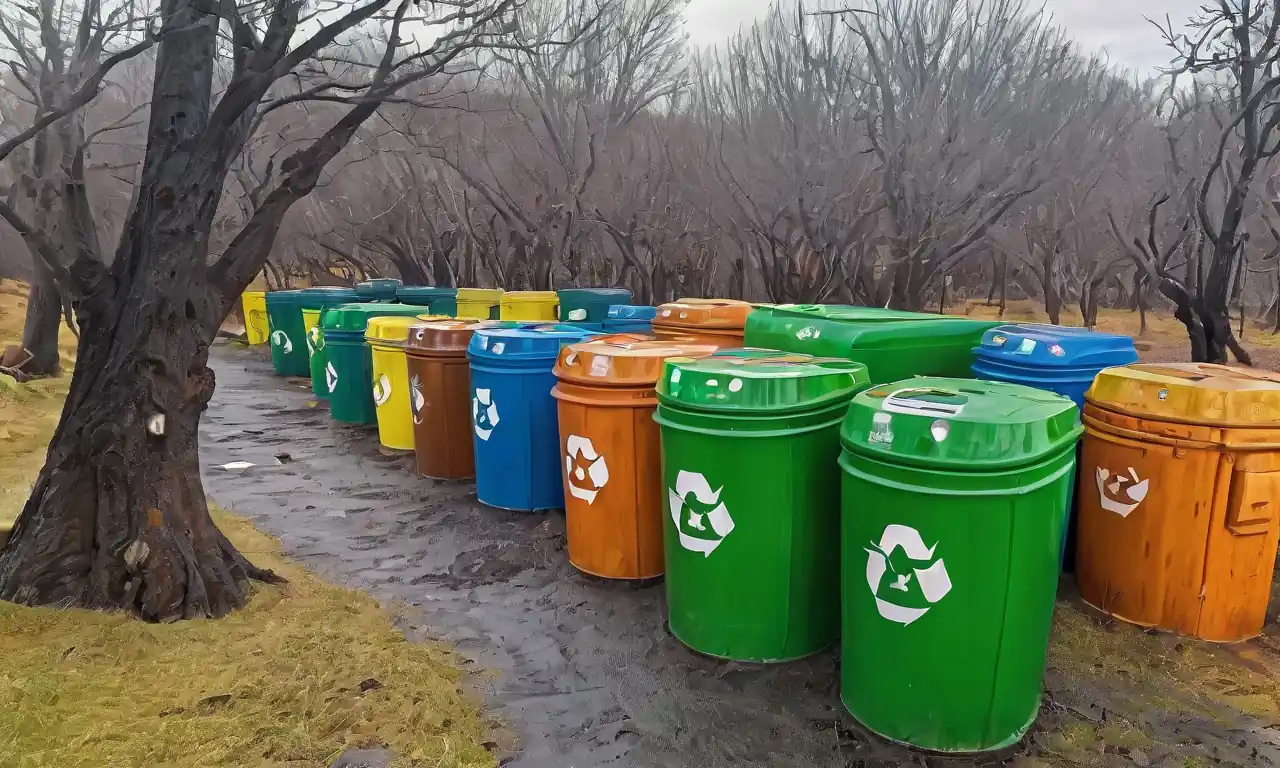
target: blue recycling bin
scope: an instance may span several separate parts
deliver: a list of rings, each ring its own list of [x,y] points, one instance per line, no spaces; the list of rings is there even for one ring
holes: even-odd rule
[[[1075,328],[1040,324],[1009,324],[992,328],[984,334],[980,346],[974,349],[975,360],[971,369],[976,378],[1018,384],[1051,391],[1070,398],[1079,408],[1083,407],[1085,393],[1098,373],[1105,368],[1138,362],[1137,351],[1130,337]]]
[[[562,508],[564,504],[556,402],[550,393],[556,382],[553,369],[561,347],[594,336],[598,333],[564,323],[481,329],[474,332],[467,351],[470,364],[472,425],[475,460],[475,481],[478,501],[488,506],[507,510],[532,511]]]
[[[979,347],[974,349],[975,360],[971,368],[975,378],[1019,384],[1054,392],[1069,398],[1082,410],[1084,403],[1084,395],[1098,373],[1105,368],[1138,362],[1137,352],[1131,337],[1092,331],[1087,329],[1040,324],[1009,324],[992,328],[985,333]],[[1074,481],[1070,486],[1068,527],[1063,539],[1062,562],[1064,570],[1071,571],[1075,559],[1077,516],[1074,503]]]
[[[602,324],[603,332],[608,333],[652,333],[652,322],[656,315],[657,307],[651,306],[622,304],[610,306]]]

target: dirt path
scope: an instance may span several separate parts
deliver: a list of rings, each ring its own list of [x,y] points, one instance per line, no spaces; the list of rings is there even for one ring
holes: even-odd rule
[[[565,557],[563,516],[498,512],[478,504],[471,484],[423,480],[413,472],[411,458],[381,454],[373,431],[334,425],[323,406],[314,407],[307,383],[275,378],[266,360],[253,352],[222,345],[213,356],[219,386],[202,426],[202,459],[209,496],[281,538],[286,551],[312,570],[388,601],[403,601],[411,634],[427,631],[453,645],[480,668],[496,670],[499,675],[478,676],[499,716],[520,734],[521,750],[509,764],[529,768],[617,766],[813,766],[975,765],[990,762],[926,757],[864,737],[841,709],[837,696],[837,661],[833,652],[792,664],[764,667],[710,661],[685,650],[664,630],[662,586],[636,588],[588,580],[570,568]],[[1047,701],[1035,732],[1016,753],[998,756],[1017,765],[1063,764],[1061,758],[1040,762],[1028,755],[1063,756],[1080,744],[1062,744],[1064,736],[1087,729],[1089,763],[1100,765],[1193,765],[1201,757],[1227,764],[1280,765],[1279,738],[1267,724],[1225,709],[1189,716],[1174,692],[1145,704],[1141,669],[1133,679],[1101,674],[1086,681],[1050,666]],[[1107,714],[1131,710],[1136,699],[1139,711],[1124,715],[1151,736],[1125,746],[1106,734]],[[238,472],[215,468],[232,460],[258,465]]]

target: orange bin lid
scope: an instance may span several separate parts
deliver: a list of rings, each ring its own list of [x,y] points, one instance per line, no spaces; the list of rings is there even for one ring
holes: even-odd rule
[[[1280,375],[1266,371],[1204,363],[1152,364],[1106,368],[1098,374],[1086,395],[1087,400],[1095,406],[1133,416],[1198,425],[1224,427],[1261,427],[1280,428]]]
[[[710,329],[741,330],[745,328],[747,317],[756,306],[748,302],[731,299],[711,299],[683,298],[676,301],[660,305],[657,309],[653,322],[655,326],[689,329]]]
[[[476,330],[495,325],[494,321],[445,319],[415,324],[411,327],[405,345],[407,354],[419,356],[430,355],[464,355],[473,334]]]
[[[695,358],[709,356],[718,350],[717,345],[671,339],[659,339],[651,335],[626,333],[596,337],[588,341],[567,345],[561,352],[554,371],[558,379],[579,384],[607,386],[654,386],[661,375],[665,360],[674,357],[688,357]]]

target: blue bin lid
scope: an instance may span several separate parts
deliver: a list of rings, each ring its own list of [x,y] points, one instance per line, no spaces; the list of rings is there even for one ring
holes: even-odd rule
[[[650,322],[656,317],[657,307],[640,305],[619,304],[609,306],[606,317],[610,320],[626,320]]]
[[[580,341],[601,332],[570,325],[549,323],[541,325],[506,328],[488,328],[476,330],[469,344],[467,351],[469,358],[490,361],[555,361],[563,345]]]
[[[973,350],[976,357],[1008,365],[1045,368],[1101,368],[1130,364],[1139,360],[1132,338],[1127,336],[1097,332],[1088,329],[1040,324],[1006,324],[986,331],[979,346]]]

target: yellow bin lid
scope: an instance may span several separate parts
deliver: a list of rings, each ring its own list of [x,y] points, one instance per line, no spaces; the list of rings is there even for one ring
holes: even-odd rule
[[[436,315],[422,315],[420,316],[379,316],[370,318],[366,327],[365,337],[367,342],[376,346],[396,348],[403,347],[408,338],[410,329],[426,320],[450,319],[446,316]]]
[[[1173,363],[1169,364],[1139,364],[1105,369],[1098,374],[1086,395],[1087,400],[1096,406],[1134,416],[1198,425],[1229,427],[1280,427],[1280,375],[1266,371],[1204,363]]]
[[[457,289],[456,297],[457,301],[483,302],[496,303],[500,301],[504,293],[502,289],[464,288]]]
[[[501,300],[503,304],[518,303],[558,303],[559,297],[555,291],[512,291],[501,294]]]

